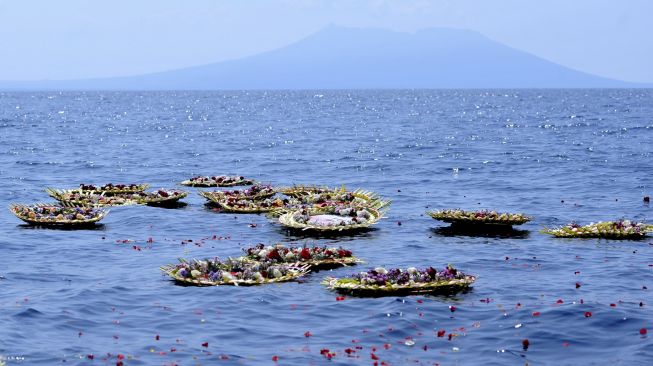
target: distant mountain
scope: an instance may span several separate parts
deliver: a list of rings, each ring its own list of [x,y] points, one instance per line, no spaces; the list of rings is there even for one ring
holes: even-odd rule
[[[276,50],[245,58],[170,71],[130,77],[61,81],[0,82],[0,89],[43,89],[68,90],[72,89],[157,90],[280,89],[412,88],[565,88],[596,87],[646,87],[647,85],[612,80],[573,70],[493,41],[474,31],[439,28],[420,31],[416,33],[404,33],[375,29],[359,29],[330,26],[298,42]]]

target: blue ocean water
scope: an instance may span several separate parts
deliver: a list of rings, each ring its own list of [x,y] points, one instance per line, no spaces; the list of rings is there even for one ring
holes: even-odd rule
[[[653,90],[447,90],[427,91],[133,92],[0,92],[0,203],[49,201],[44,187],[74,187],[81,183],[149,182],[154,188],[171,187],[193,175],[239,174],[277,185],[312,183],[370,189],[393,201],[388,216],[369,232],[337,238],[315,238],[289,233],[262,215],[221,214],[207,209],[193,187],[183,208],[116,207],[96,230],[49,230],[25,226],[6,209],[0,210],[0,353],[9,365],[82,365],[123,363],[127,365],[300,364],[479,364],[644,364],[653,360],[653,240],[625,241],[553,239],[538,232],[545,226],[624,218],[653,221],[651,206],[643,202],[644,195],[653,195]],[[243,248],[258,243],[313,243],[346,246],[367,264],[311,274],[300,282],[253,287],[196,288],[176,286],[160,273],[159,266],[184,258],[239,256]],[[455,295],[370,298],[347,297],[341,301],[319,283],[324,276],[342,276],[374,266],[443,266],[449,263],[479,277],[471,291]],[[424,214],[428,209],[455,208],[525,212],[535,218],[512,237],[454,235]]]

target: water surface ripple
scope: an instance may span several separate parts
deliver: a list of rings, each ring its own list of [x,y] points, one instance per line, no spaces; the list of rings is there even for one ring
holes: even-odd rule
[[[176,286],[160,274],[159,267],[181,257],[238,256],[248,244],[284,242],[302,244],[316,239],[284,231],[263,216],[219,214],[205,208],[200,197],[191,193],[184,208],[116,207],[96,230],[48,230],[24,226],[5,209],[0,210],[0,320],[0,354],[11,364],[48,365],[116,364],[121,359],[125,365],[259,364],[322,364],[330,353],[334,364],[412,364],[643,364],[653,359],[653,295],[653,241],[556,240],[538,233],[542,226],[622,218],[653,221],[650,206],[642,202],[643,195],[652,195],[653,90],[452,90],[448,91],[384,91],[0,93],[0,203],[48,201],[44,187],[71,187],[79,183],[148,182],[154,187],[168,187],[195,174],[240,174],[275,184],[314,183],[371,189],[393,201],[388,217],[374,230],[350,237],[317,239],[321,243],[347,246],[368,263],[361,266],[311,274],[300,282],[258,287],[197,288]],[[448,263],[479,277],[471,291],[453,296],[351,298],[339,301],[319,284],[324,275],[345,275],[370,266],[442,266]],[[427,209],[456,208],[528,212],[536,218],[513,236],[471,236],[449,231],[424,214]]]

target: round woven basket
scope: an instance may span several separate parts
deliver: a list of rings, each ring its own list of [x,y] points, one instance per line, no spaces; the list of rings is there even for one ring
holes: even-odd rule
[[[44,203],[40,203],[32,205],[12,204],[10,206],[10,211],[17,217],[28,224],[42,226],[65,227],[71,227],[92,225],[103,219],[107,215],[109,211],[107,210],[96,209],[92,210],[93,216],[87,219],[58,219],[54,217],[30,217],[28,213],[40,209],[45,209],[52,208],[59,210],[63,213],[75,214],[79,211],[75,208],[58,206]]]

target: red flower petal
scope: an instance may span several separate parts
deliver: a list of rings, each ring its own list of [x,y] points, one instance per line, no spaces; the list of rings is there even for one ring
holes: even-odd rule
[[[586,311],[584,314],[585,317],[587,318],[592,316],[592,312]]]
[[[336,299],[336,301],[341,301],[345,300],[345,297],[343,296],[337,296]]]
[[[377,356],[373,353],[369,354],[371,355],[371,359],[373,360],[377,360],[379,359],[378,356]]]
[[[309,337],[313,335],[312,334],[310,331],[306,331],[304,334],[305,337]]]
[[[639,334],[641,335],[645,335],[647,334],[647,330],[646,328],[642,328],[639,330]]]
[[[524,350],[527,350],[530,344],[529,340],[528,339],[524,339],[523,341],[522,339],[522,345]]]
[[[541,313],[538,311],[536,311],[532,313],[532,316],[539,316]]]
[[[205,342],[200,345],[203,347],[208,347],[208,342]]]
[[[438,330],[437,335],[437,337],[444,337],[446,332],[445,330]]]
[[[279,357],[275,355],[273,356],[272,357],[272,361],[277,362],[279,359]]]

